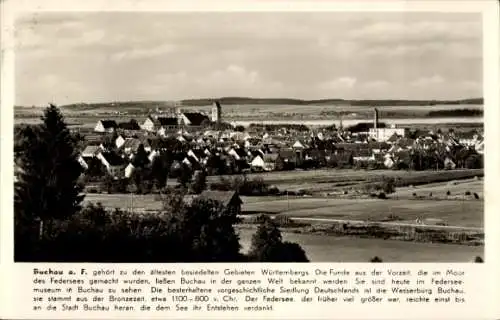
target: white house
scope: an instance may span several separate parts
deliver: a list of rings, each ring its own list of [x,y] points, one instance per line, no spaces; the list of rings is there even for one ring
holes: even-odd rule
[[[97,157],[102,163],[110,174],[115,177],[122,177],[124,174],[124,170],[126,166],[126,161],[121,157],[114,153],[108,152],[102,152],[97,155]]]
[[[110,133],[115,131],[118,125],[117,124],[114,120],[99,120],[96,125],[94,129],[95,132],[106,133],[104,132]]]
[[[263,170],[264,170],[265,164],[262,156],[258,155],[251,161],[250,165],[252,169]]]
[[[369,137],[374,140],[379,142],[383,142],[387,141],[392,137],[390,136],[396,135],[401,137],[405,137],[407,130],[404,128],[370,128],[368,134]]]

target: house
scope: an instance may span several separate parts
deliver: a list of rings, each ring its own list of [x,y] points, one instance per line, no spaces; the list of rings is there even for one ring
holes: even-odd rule
[[[228,211],[237,214],[241,214],[241,206],[243,202],[236,191],[221,191],[205,190],[196,198],[202,200],[207,200],[216,201],[223,205]]]
[[[376,159],[375,158],[371,150],[367,148],[365,149],[361,149],[354,151],[353,156],[353,161],[356,162],[374,161]]]
[[[151,147],[148,141],[146,140],[141,141],[140,139],[136,138],[126,138],[124,142],[121,147],[121,149],[124,153],[128,155],[136,153],[141,145],[143,145],[146,152],[150,152],[151,151]]]
[[[142,125],[142,129],[149,132],[158,132],[158,134],[163,135],[168,131],[177,129],[178,125],[178,119],[174,117],[157,117],[149,116]]]
[[[304,141],[300,140],[296,140],[296,141],[292,146],[292,148],[296,149],[305,150],[303,149],[308,149],[309,147]]]
[[[124,176],[124,171],[127,164],[125,160],[117,154],[112,152],[102,152],[97,155],[97,157],[102,163],[106,168],[109,174],[116,178]]]
[[[456,139],[458,139],[458,143],[463,146],[474,146],[475,144],[479,139],[479,135],[475,132],[471,131],[472,132],[462,132],[456,133]]]
[[[196,127],[199,127],[206,122],[210,123],[210,120],[208,116],[198,112],[186,112],[178,114],[180,115],[179,123],[186,126]]]
[[[251,168],[255,169],[256,170],[273,171],[278,170],[282,170],[284,166],[284,162],[282,158],[280,157],[278,153],[271,153],[269,154],[265,154],[262,156],[259,155],[254,158],[251,163]]]
[[[94,129],[95,132],[106,133],[111,133],[115,131],[118,126],[115,120],[99,120],[96,125]]]

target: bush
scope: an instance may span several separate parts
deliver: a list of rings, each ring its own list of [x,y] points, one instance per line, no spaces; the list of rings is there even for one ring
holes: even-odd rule
[[[483,263],[484,261],[480,256],[476,256],[474,260],[475,263]]]
[[[414,197],[418,196],[417,195],[414,191],[412,195],[414,196],[412,197]]]
[[[480,199],[479,195],[476,193],[474,193],[474,198],[476,199]]]
[[[446,193],[447,196],[450,196],[451,194],[452,193],[448,190]]]
[[[383,192],[379,193],[377,196],[377,198],[382,199],[387,199],[387,197],[385,193]]]
[[[465,194],[466,196],[470,196],[471,194],[471,192],[470,191],[466,191]]]
[[[383,262],[382,259],[377,256],[373,257],[371,260],[370,258],[370,262],[375,263],[379,263]]]

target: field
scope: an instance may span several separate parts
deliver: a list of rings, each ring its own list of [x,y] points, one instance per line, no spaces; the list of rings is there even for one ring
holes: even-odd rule
[[[482,169],[472,170],[434,171],[411,171],[377,170],[370,171],[362,170],[344,170],[322,169],[318,170],[259,173],[249,174],[247,178],[261,178],[269,184],[277,186],[280,190],[297,191],[302,189],[314,193],[323,193],[335,191],[340,191],[356,187],[363,183],[368,183],[379,180],[383,177],[391,177],[397,179],[398,187],[413,185],[413,186],[451,180],[472,178],[482,176],[484,171]],[[207,183],[220,181],[220,177],[211,176],[207,178]]]
[[[420,243],[390,240],[353,238],[318,235],[284,233],[282,238],[286,241],[291,241],[299,243],[305,251],[311,262],[368,262],[373,256],[379,256],[385,262],[403,262],[407,263],[416,262],[469,262],[473,260],[475,256],[479,256],[484,257],[484,247],[480,246],[464,246],[447,244],[429,243]],[[250,248],[251,237],[255,230],[253,229],[240,229],[239,232],[242,251],[245,252]]]
[[[242,197],[243,203],[242,208],[243,214],[265,213],[270,214],[285,214],[291,217],[312,218],[325,218],[339,220],[378,221],[385,221],[390,218],[402,223],[413,223],[417,217],[421,218],[428,225],[442,224],[464,227],[483,227],[483,221],[484,201],[469,198],[460,200],[453,199],[449,200],[437,198],[431,199],[401,199],[394,197],[388,200],[372,199],[348,199],[305,197]],[[86,194],[85,202],[101,202],[105,207],[140,210],[159,210],[163,204],[155,195],[99,194]],[[473,180],[470,184],[475,185],[479,189],[478,182]],[[460,187],[469,189],[463,183]]]
[[[224,120],[246,125],[250,122],[275,121],[296,121],[310,125],[319,124],[329,125],[333,121],[338,122],[341,112],[344,125],[350,125],[363,120],[372,119],[373,107],[369,106],[329,105],[286,105],[262,104],[246,105],[223,105],[222,111]],[[104,118],[120,121],[127,121],[132,118],[143,122],[148,114],[156,109],[156,105],[166,110],[170,108],[161,103],[157,104],[148,104],[134,103],[123,106],[118,106],[110,104],[106,107],[94,108],[84,106],[76,107],[61,107],[67,121],[74,126],[90,128],[94,126],[97,121]],[[424,106],[382,106],[378,107],[380,119],[405,119],[411,122],[418,118],[425,118],[429,111],[461,109],[483,110],[483,105],[446,105]],[[43,108],[33,107],[15,107],[15,123],[37,123],[43,112]],[[182,109],[186,111],[195,111],[210,112],[211,105],[205,106],[183,106]],[[445,119],[438,120],[427,118],[425,120],[431,122],[435,125],[440,125],[446,122]],[[473,122],[480,118],[470,118]],[[328,123],[323,123],[326,118]]]
[[[291,217],[312,218],[326,218],[338,220],[377,221],[385,221],[389,219],[396,219],[400,223],[414,223],[417,217],[421,218],[425,224],[433,224],[444,223],[451,226],[470,227],[483,227],[483,215],[484,205],[483,201],[429,200],[379,200],[365,199],[361,200],[351,199],[310,199],[283,200],[245,204],[242,209],[253,213],[261,212],[272,214],[284,214]]]

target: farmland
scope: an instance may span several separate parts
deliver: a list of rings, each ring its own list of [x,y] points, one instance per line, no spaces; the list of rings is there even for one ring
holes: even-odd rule
[[[373,106],[357,106],[345,104],[333,104],[329,105],[321,104],[312,105],[270,104],[239,104],[235,105],[223,105],[222,113],[225,121],[246,125],[253,121],[259,123],[263,121],[280,122],[297,122],[310,125],[328,125],[339,121],[341,115],[345,125],[351,125],[361,120],[372,119]],[[98,120],[104,118],[119,121],[127,121],[134,118],[140,122],[145,120],[148,114],[159,108],[168,109],[174,105],[173,103],[158,102],[154,103],[136,102],[138,103],[116,103],[100,104],[96,107],[91,105],[82,105],[62,107],[68,123],[74,126],[86,128],[93,128]],[[411,123],[422,118],[426,124],[441,125],[447,122],[446,118],[427,118],[428,111],[454,110],[459,109],[482,110],[484,105],[478,104],[456,105],[438,105],[429,106],[376,106],[379,110],[381,119],[389,122],[393,119],[399,122]],[[42,108],[32,107],[19,107],[15,107],[15,123],[33,123],[38,122],[43,110]],[[179,106],[186,111],[195,111],[210,112],[211,105],[203,105],[199,106]],[[463,119],[472,122],[482,121],[482,117],[468,117]],[[452,118],[449,122],[456,122]]]

